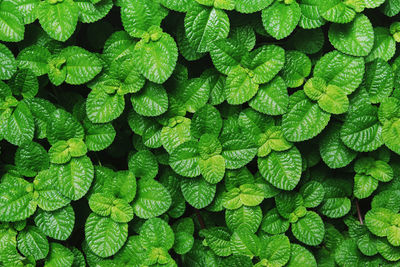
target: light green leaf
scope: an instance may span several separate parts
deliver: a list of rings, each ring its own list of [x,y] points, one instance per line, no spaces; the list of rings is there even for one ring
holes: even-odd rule
[[[320,27],[325,24],[325,20],[322,17],[319,11],[318,7],[320,3],[320,1],[316,0],[301,0],[299,3],[301,10],[301,15],[300,20],[298,25],[302,28],[305,29],[312,29]]]
[[[333,85],[328,85],[325,91],[318,100],[318,103],[322,110],[323,110],[332,114],[341,114],[347,112],[347,111],[349,107],[349,100],[345,93],[344,93],[340,87]]]
[[[397,137],[399,136],[400,130],[400,120],[396,118],[387,121],[384,123],[382,131],[382,137],[384,142],[387,147],[393,151],[398,154],[400,154],[400,143]]]
[[[48,1],[41,1],[37,9],[39,21],[42,27],[50,37],[59,41],[65,41],[71,37],[75,30],[78,20],[79,10],[73,0],[65,0],[65,1],[53,3],[53,4]]]
[[[18,241],[18,248],[24,256],[32,256],[36,260],[44,259],[49,252],[49,244],[47,239],[45,235],[36,227],[32,226],[29,226],[18,234],[17,243]]]
[[[274,151],[265,158],[258,158],[258,167],[263,177],[270,183],[276,187],[280,189],[287,190],[291,190],[297,185],[300,180],[301,175],[302,171],[302,160],[301,155],[297,148],[293,146],[290,150],[281,152],[276,152]]]
[[[179,145],[191,140],[190,132],[191,120],[187,118],[178,116],[178,117],[171,118],[168,125],[163,127],[161,131],[161,141],[163,146],[167,152],[171,154]]]
[[[186,14],[185,18],[184,23],[186,34],[190,42],[194,47],[197,52],[208,52],[210,49],[210,44],[216,40],[226,38],[228,35],[230,27],[229,19],[226,13],[222,10],[214,8],[210,8],[198,5],[199,6],[193,6]]]
[[[384,61],[388,61],[394,56],[396,49],[396,43],[393,37],[390,33],[389,29],[382,27],[378,27],[374,28],[374,45],[371,52],[370,53],[366,58],[366,62],[370,62],[378,58],[380,58],[384,60]]]
[[[143,39],[138,42],[135,47],[134,54],[137,61],[137,65],[138,69],[145,78],[155,83],[162,84],[171,76],[173,71],[175,68],[178,56],[177,46],[173,38],[169,34],[161,32],[158,28],[155,33],[150,33],[151,34],[150,40]]]
[[[89,216],[85,224],[85,235],[87,243],[92,252],[101,257],[108,257],[113,255],[120,250],[124,243],[126,242],[128,234],[128,225],[125,223],[118,223],[109,218],[105,217],[101,217],[93,213],[89,215]]]
[[[338,0],[328,0],[324,1],[319,1],[318,6],[318,11],[324,19],[325,19],[331,22],[338,23],[342,24],[351,22],[354,18],[356,15],[356,11],[345,3],[344,1]]]
[[[210,205],[214,198],[216,191],[216,185],[211,184],[201,177],[186,179],[181,180],[181,190],[184,197],[187,202],[192,206],[198,209],[201,209]]]
[[[64,195],[68,197],[73,200],[77,200],[83,197],[88,191],[91,185],[94,176],[94,172],[93,165],[89,157],[84,156],[79,158],[72,158],[67,164],[61,165],[52,165],[53,171],[57,173],[57,178],[56,185],[58,190]]]
[[[169,9],[179,12],[187,12],[190,8],[193,1],[191,0],[160,0],[160,2],[161,4]]]
[[[329,30],[329,39],[333,46],[338,50],[346,54],[357,56],[367,56],[371,52],[374,42],[374,34],[372,26],[370,20],[365,15],[359,14],[354,19],[352,22],[344,25],[336,24],[332,24]]]
[[[301,15],[301,9],[298,3],[294,1],[289,4],[285,2],[279,1],[275,1],[275,3],[268,7],[262,10],[262,19],[263,25],[266,30],[270,35],[276,39],[282,39],[290,35],[296,27],[300,19]]]
[[[34,219],[36,226],[47,236],[59,240],[65,240],[69,238],[71,234],[75,224],[75,214],[73,209],[71,205],[65,207],[54,211],[45,211],[39,210],[36,215]]]
[[[305,244],[312,246],[316,246],[320,244],[324,238],[325,230],[323,221],[317,213],[311,211],[307,211],[306,215],[298,220],[297,222],[292,224],[292,233],[297,239]]]
[[[141,218],[146,219],[159,216],[166,212],[170,208],[171,204],[171,197],[168,191],[163,185],[156,181],[152,179],[146,180],[140,179],[137,186],[138,190],[134,201],[132,205],[136,215]]]
[[[285,64],[281,72],[281,75],[287,86],[291,88],[295,88],[301,86],[304,82],[305,78],[310,74],[311,70],[311,61],[304,53],[297,51],[287,51],[285,54]]]
[[[151,83],[147,83],[141,91],[137,93],[132,95],[131,100],[133,108],[137,113],[143,116],[158,116],[166,112],[168,108],[168,96],[163,86],[157,84]]]

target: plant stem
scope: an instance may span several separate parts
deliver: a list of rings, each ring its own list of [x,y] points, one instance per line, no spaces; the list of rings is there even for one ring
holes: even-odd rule
[[[201,229],[204,229],[205,227],[204,221],[201,215],[199,210],[197,209],[195,209],[195,210],[197,217],[198,220],[200,225]]]
[[[363,225],[363,221],[362,216],[359,205],[357,198],[356,200],[356,205],[358,216],[359,221],[361,225]]]

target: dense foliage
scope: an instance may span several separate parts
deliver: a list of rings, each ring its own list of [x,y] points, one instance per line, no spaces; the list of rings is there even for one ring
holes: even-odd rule
[[[225,267],[400,266],[400,60],[395,50],[400,39],[399,0],[0,0],[0,266],[92,267],[151,266]]]

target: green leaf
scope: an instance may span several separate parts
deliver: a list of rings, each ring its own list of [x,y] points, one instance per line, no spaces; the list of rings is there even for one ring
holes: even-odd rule
[[[207,101],[209,100],[211,87],[210,81],[204,77],[195,78],[191,79],[184,83],[182,87],[179,87],[177,92],[175,93],[177,96],[178,104],[182,105],[188,112],[194,113],[201,108],[206,105]]]
[[[0,44],[0,58],[2,62],[2,66],[0,68],[0,79],[3,80],[7,80],[11,78],[13,74],[17,71],[17,63],[13,54],[8,48],[8,47],[3,44]]]
[[[169,163],[172,169],[177,173],[183,176],[188,177],[195,177],[200,175],[201,171],[199,164],[200,155],[197,147],[197,143],[193,141],[189,141],[180,145],[174,149],[170,156]]]
[[[66,69],[66,75],[65,82],[73,85],[82,84],[87,82],[93,79],[102,69],[102,64],[99,58],[95,54],[91,53],[84,49],[77,46],[70,46],[65,48],[60,52],[60,56],[65,59],[65,63],[60,66],[61,70]]]
[[[290,35],[296,27],[300,19],[301,15],[301,9],[298,3],[294,1],[289,4],[279,1],[275,1],[275,3],[268,7],[262,10],[262,19],[263,25],[266,30],[270,35],[276,39],[282,39]]]
[[[89,120],[85,120],[83,125],[85,130],[85,143],[89,151],[100,151],[105,149],[110,146],[113,142],[116,136],[116,132],[114,128],[111,123],[101,124],[92,124]]]
[[[393,72],[390,66],[387,62],[379,58],[366,65],[366,73],[363,84],[369,95],[369,100],[370,98],[371,103],[379,103],[381,102],[391,95],[394,85],[394,77]]]
[[[169,9],[180,12],[186,12],[190,9],[192,2],[192,0],[160,0],[160,2],[161,4]]]
[[[74,1],[79,10],[79,20],[83,22],[84,23],[92,23],[97,21],[101,19],[107,15],[113,6],[113,4],[112,0],[100,0],[96,2],[98,3],[88,1],[80,0],[76,1]]]
[[[291,254],[291,245],[287,236],[283,235],[275,235],[261,240],[260,253],[260,259],[266,259],[269,264],[279,266],[283,266],[289,261]]]
[[[73,209],[71,205],[67,206],[54,211],[46,211],[38,210],[38,211],[34,219],[36,226],[47,236],[59,240],[65,240],[69,238],[73,230],[75,223],[75,214]]]
[[[324,19],[321,15],[318,8],[321,2],[317,0],[303,0],[299,3],[301,10],[301,15],[300,20],[298,25],[302,28],[305,29],[312,29],[320,27],[325,24],[325,20]]]
[[[228,209],[232,210],[237,209],[243,206],[257,206],[262,202],[264,198],[264,194],[260,188],[253,184],[244,184],[239,186],[239,188],[234,188],[227,192],[225,194],[223,198],[223,206]]]
[[[140,241],[142,246],[147,249],[156,248],[164,248],[166,251],[172,248],[174,244],[174,233],[168,223],[163,220],[159,218],[151,218],[142,225],[140,229]]]
[[[94,172],[93,165],[89,157],[84,156],[79,158],[72,158],[67,164],[61,165],[52,165],[53,171],[57,173],[57,178],[56,185],[58,189],[64,195],[72,199],[73,200],[77,200],[83,197],[88,191],[91,185],[94,176]]]
[[[260,206],[247,207],[249,206],[243,206],[238,209],[232,210],[225,210],[225,220],[228,227],[232,232],[242,227],[249,229],[251,233],[256,233],[261,223],[262,217],[262,212]]]
[[[73,0],[66,0],[61,2],[57,2],[53,4],[48,1],[41,1],[37,9],[39,21],[42,27],[50,37],[59,41],[65,41],[71,37],[75,30],[78,20],[79,10]]]
[[[168,97],[166,91],[162,85],[151,83],[147,83],[143,89],[139,93],[133,94],[131,98],[133,109],[139,114],[143,116],[158,116],[166,112],[168,108]]]
[[[21,95],[26,99],[33,98],[38,92],[39,88],[39,84],[38,79],[34,73],[29,69],[21,69],[17,71],[17,72],[11,79],[9,84],[13,91],[14,96],[15,95]]]
[[[258,165],[260,172],[265,179],[270,183],[276,187],[280,189],[287,190],[291,190],[297,185],[300,180],[301,175],[302,171],[302,159],[300,153],[296,147],[294,147],[287,151],[279,152],[272,151],[267,157],[258,159]]]
[[[325,112],[321,110],[317,103],[313,103],[308,99],[303,91],[299,91],[290,96],[289,101],[289,109],[287,113],[282,116],[282,127],[285,137],[289,141],[294,142],[298,142],[307,140],[312,138],[319,134],[326,126],[330,119],[330,114]]]
[[[210,48],[210,55],[213,63],[216,69],[220,72],[227,75],[231,70],[239,65],[241,61],[244,54],[247,53],[246,49],[242,46],[236,40],[228,39],[220,39],[215,41],[211,43]]]
[[[387,209],[383,208],[379,208],[375,209],[372,209],[366,213],[365,218],[365,223],[368,228],[373,234],[378,236],[380,237],[387,236],[389,227],[392,225],[393,221],[393,212]]]
[[[282,77],[288,87],[293,88],[299,87],[303,84],[306,77],[310,74],[311,70],[311,61],[304,53],[297,51],[287,51],[285,54],[285,64],[281,72]]]
[[[251,70],[249,70],[240,66],[236,66],[238,67],[232,69],[228,74],[226,82],[226,97],[229,104],[233,105],[237,105],[242,104],[250,100],[257,93],[259,86],[251,76],[255,74],[250,74]]]
[[[224,257],[228,256],[232,254],[230,241],[231,235],[227,228],[221,227],[211,227],[213,228],[204,229],[200,230],[199,234],[200,236],[205,238],[203,242],[205,242],[211,249],[215,254],[219,256]]]
[[[398,134],[400,130],[400,120],[396,119],[392,119],[390,120],[385,122],[383,126],[382,133],[382,138],[386,146],[393,151],[398,154],[400,154],[400,143],[398,140]]]
[[[350,211],[351,207],[351,202],[349,198],[345,197],[330,197],[325,200],[322,204],[320,208],[321,213],[326,216],[330,218],[339,218],[344,216]]]
[[[349,100],[346,95],[342,90],[340,87],[332,85],[328,85],[325,91],[322,95],[318,100],[318,103],[322,110],[323,110],[332,114],[341,114],[347,112],[347,111],[349,107]]]
[[[23,143],[31,141],[33,139],[35,126],[34,123],[34,119],[26,103],[23,101],[19,102],[17,106],[10,115],[5,123],[5,127],[2,132],[4,139],[12,144],[17,145],[22,145]]]
[[[387,16],[392,17],[396,15],[400,12],[400,3],[396,0],[387,0],[389,1],[385,1],[385,2],[381,7],[382,12]]]
[[[303,199],[303,203],[302,205],[307,208],[313,208],[318,206],[324,199],[325,194],[325,190],[323,186],[319,182],[311,181],[303,185],[300,189],[300,194],[302,195]]]
[[[332,24],[329,30],[329,39],[333,46],[338,50],[346,54],[357,56],[367,56],[371,51],[373,47],[374,41],[374,34],[372,26],[370,20],[365,15],[359,14],[354,19],[352,22],[344,25],[336,24]]]
[[[23,40],[25,31],[22,13],[20,13],[16,6],[11,1],[7,1],[0,4],[0,40],[7,42],[18,42]]]
[[[152,152],[147,150],[142,150],[144,151],[139,151],[137,152],[129,158],[128,164],[129,170],[131,170],[135,176],[135,177],[139,177],[145,179],[151,179],[155,178],[158,172],[158,163],[156,158]]]
[[[18,241],[18,248],[24,256],[32,256],[36,260],[44,259],[49,252],[49,244],[47,239],[45,235],[36,227],[32,226],[29,226],[18,234],[17,243]]]
[[[222,10],[214,8],[210,8],[198,5],[190,8],[185,17],[184,24],[187,37],[190,42],[194,47],[197,52],[208,52],[210,49],[210,44],[214,41],[220,39],[226,38],[228,35],[230,27],[229,19],[226,13]]]
[[[254,13],[263,9],[270,5],[273,1],[274,0],[235,0],[236,4],[235,8],[238,12],[243,13]]]
[[[147,180],[142,179],[138,181],[138,189],[135,200],[132,205],[134,212],[137,216],[141,218],[146,219],[159,216],[166,212],[170,208],[171,204],[171,197],[168,191],[163,185],[156,181],[151,179]]]
[[[219,139],[222,145],[222,151],[221,155],[224,157],[227,170],[228,169],[238,169],[244,166],[252,160],[255,156],[257,152],[256,146],[248,139],[243,135],[239,133],[229,133],[221,135]]]
[[[305,244],[312,246],[316,246],[320,244],[324,238],[325,230],[323,221],[317,213],[311,211],[307,211],[306,215],[298,220],[297,222],[292,224],[292,233],[297,239]]]
[[[354,196],[360,199],[366,198],[370,196],[376,189],[378,186],[378,180],[374,179],[372,176],[360,174],[356,174],[354,178]]]
[[[382,136],[382,127],[379,123],[377,116],[377,108],[371,105],[364,105],[350,112],[349,112],[343,125],[341,131],[341,139],[345,145],[352,149],[356,151],[363,152],[371,151],[375,150],[380,147],[383,143]]]
[[[123,95],[115,94],[109,94],[103,90],[99,89],[97,90],[93,90],[88,96],[86,103],[86,111],[87,115],[91,122],[96,123],[106,123],[114,120],[120,116],[124,110],[125,106],[125,100]]]
[[[325,19],[331,22],[338,23],[342,24],[351,22],[354,18],[356,15],[356,11],[344,2],[340,0],[326,0],[328,1],[319,2],[318,5],[318,11],[324,19]]]
[[[168,125],[163,127],[161,133],[161,141],[166,151],[171,154],[179,145],[191,140],[190,132],[191,120],[187,118],[183,117],[175,117],[170,120]]]
[[[181,180],[181,190],[184,197],[187,202],[192,206],[198,209],[201,209],[210,205],[214,198],[216,191],[216,185],[211,184],[201,177],[186,179]]]
[[[35,211],[37,206],[33,198],[32,185],[23,179],[14,177],[10,179],[0,182],[0,190],[2,197],[0,200],[0,220],[5,222],[10,221],[18,221],[23,220],[31,216]]]
[[[378,238],[376,245],[378,252],[381,254],[383,258],[389,261],[398,262],[396,261],[400,260],[400,247],[395,247],[390,244],[385,240],[379,240]]]
[[[160,26],[161,22],[168,13],[168,10],[167,10],[161,6],[159,1],[150,1],[139,0],[135,1],[124,1],[121,10],[121,18],[123,26],[126,32],[133,37],[140,38],[147,32],[151,26]]]
[[[225,172],[225,158],[220,155],[215,155],[205,160],[201,158],[198,163],[198,164],[200,171],[200,172],[206,181],[212,184],[216,184],[217,183],[223,179]]]
[[[33,142],[26,142],[17,149],[15,156],[15,164],[21,174],[28,177],[32,177],[36,175],[39,171],[44,170],[49,168],[49,158],[46,151],[40,144]]]
[[[240,228],[233,233],[231,237],[231,249],[233,254],[236,255],[245,255],[251,257],[258,255],[260,247],[260,241],[258,237],[247,229],[245,228]]]
[[[388,61],[394,56],[396,49],[396,43],[393,37],[390,33],[389,29],[381,27],[375,27],[374,30],[374,45],[370,53],[366,58],[366,62],[370,62],[378,58],[380,58],[386,61]]]
[[[44,265],[45,267],[66,266],[72,266],[74,259],[74,255],[69,249],[62,245],[58,243],[52,242],[54,243],[50,243],[50,250],[48,256]]]
[[[38,206],[42,209],[46,211],[53,211],[63,207],[70,203],[70,199],[62,195],[56,188],[54,183],[56,176],[50,169],[48,169],[38,173],[33,182],[34,187],[34,191],[39,195],[37,199]]]
[[[266,84],[260,85],[259,89],[254,97],[248,102],[250,107],[262,113],[269,115],[281,115],[286,113],[288,107],[289,99],[286,83],[280,76],[276,76],[273,80]]]
[[[340,133],[341,125],[338,123],[332,123],[325,132],[320,142],[319,147],[320,154],[322,159],[328,167],[333,168],[341,168],[347,166],[350,162],[354,160],[357,154],[356,152],[348,148],[342,141],[340,137]]]
[[[128,225],[125,223],[118,223],[114,221],[110,218],[105,217],[101,217],[93,213],[89,215],[89,216],[85,224],[85,235],[87,243],[92,252],[101,257],[108,257],[113,255],[120,250],[124,243],[126,242],[128,234]]]
[[[20,69],[29,69],[37,76],[45,75],[48,71],[48,64],[47,66],[48,61],[51,56],[51,54],[47,48],[37,45],[33,45],[27,47],[20,51],[16,59]]]
[[[150,36],[151,40],[142,39],[135,46],[134,54],[137,61],[137,67],[141,74],[147,79],[155,83],[162,84],[171,76],[177,62],[178,54],[177,46],[173,38],[169,34],[157,31]]]
[[[279,71],[283,68],[285,60],[285,51],[281,47],[274,45],[264,45],[260,47],[245,55],[242,59],[242,65],[250,70],[248,74],[256,84],[266,83],[273,79]]]
[[[191,124],[190,131],[191,135],[196,138],[200,138],[204,134],[212,134],[219,135],[222,127],[222,119],[220,114],[218,110],[214,107],[210,105],[205,105],[194,113]]]
[[[320,60],[318,60],[314,68],[314,76],[324,79],[327,84],[335,85],[339,87],[346,95],[348,95],[355,91],[362,82],[365,70],[364,62],[363,58],[359,57],[355,57],[348,55],[343,54],[336,50],[325,54]]]
[[[313,267],[317,267],[317,263],[313,254],[308,250],[300,245],[296,244],[292,244],[291,247],[291,254],[290,259],[287,265],[288,267],[305,266]]]

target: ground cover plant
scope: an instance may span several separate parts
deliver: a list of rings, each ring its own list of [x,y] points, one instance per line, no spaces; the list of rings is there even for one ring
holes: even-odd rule
[[[148,266],[229,267],[400,266],[400,59],[396,50],[400,37],[400,0],[43,0],[0,0],[0,266],[95,267]]]

